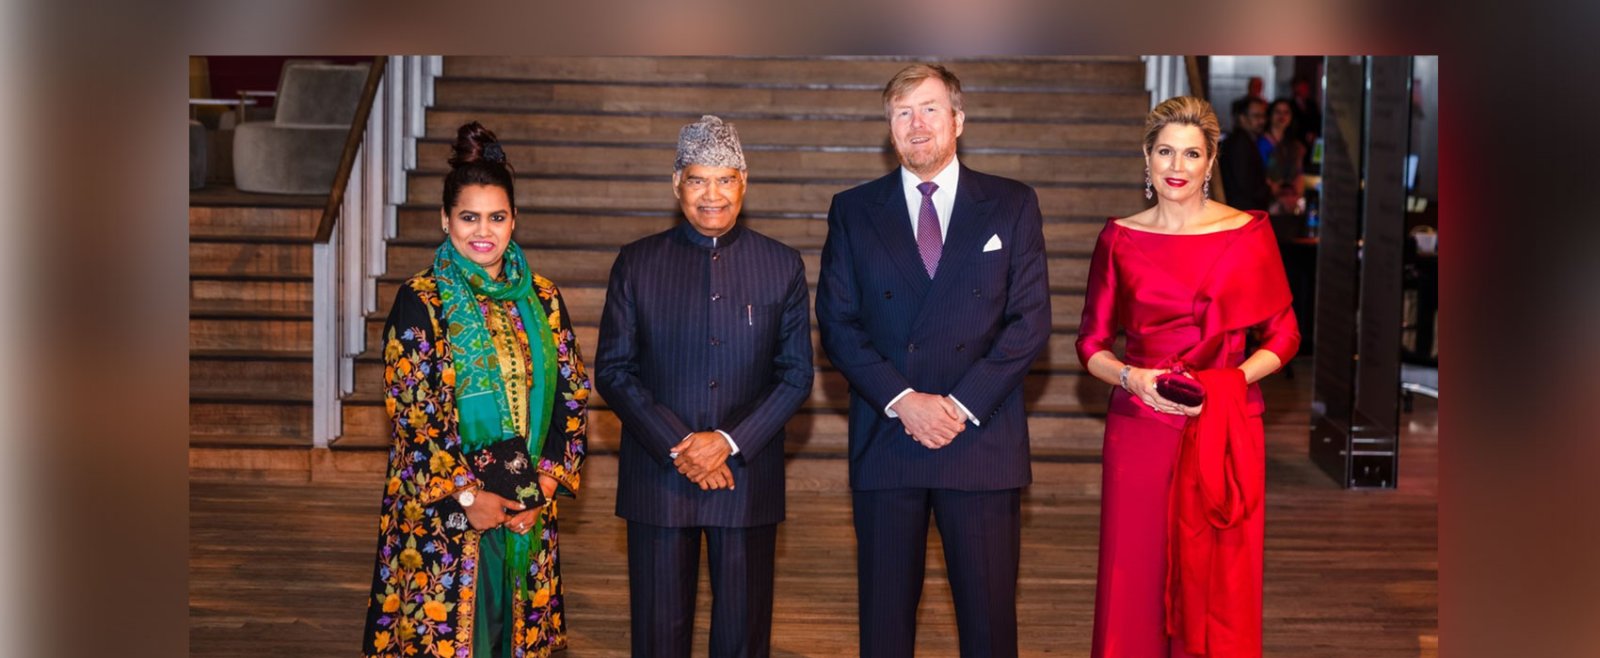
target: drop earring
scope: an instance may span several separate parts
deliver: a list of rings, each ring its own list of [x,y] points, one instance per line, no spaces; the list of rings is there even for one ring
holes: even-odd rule
[[[1208,172],[1203,185],[1202,207],[1203,209],[1209,198],[1209,184],[1212,176],[1210,172]]]
[[[1144,197],[1147,201],[1153,198],[1153,190],[1152,190],[1150,174],[1148,167],[1145,169],[1144,186]]]

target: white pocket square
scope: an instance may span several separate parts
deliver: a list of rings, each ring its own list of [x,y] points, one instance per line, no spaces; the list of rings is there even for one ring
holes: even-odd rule
[[[1002,248],[1002,244],[997,234],[992,235],[981,251],[986,253],[999,250]]]

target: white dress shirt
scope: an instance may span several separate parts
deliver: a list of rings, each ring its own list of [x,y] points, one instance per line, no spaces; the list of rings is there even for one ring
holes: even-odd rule
[[[947,237],[956,191],[959,181],[959,159],[953,156],[950,163],[930,180],[938,186],[931,197],[937,216],[941,233],[941,242]],[[923,195],[917,186],[923,182],[919,177],[902,166],[900,170],[913,236],[918,237],[918,227]],[[898,414],[891,408],[902,398],[914,390],[907,387],[886,405],[884,412],[888,418],[898,418]],[[975,426],[980,425],[978,420],[958,399],[947,395]]]
[[[941,242],[948,234],[948,229],[959,179],[959,159],[953,156],[951,162],[930,180],[939,187],[932,195],[932,200],[939,222],[941,234]],[[918,223],[923,195],[916,187],[923,182],[919,177],[902,166],[900,172],[913,234],[914,238],[918,236]]]

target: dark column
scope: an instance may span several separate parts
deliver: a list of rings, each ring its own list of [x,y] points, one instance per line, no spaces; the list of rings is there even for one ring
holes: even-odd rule
[[[1325,69],[1321,226],[1317,278],[1311,457],[1326,472],[1346,488],[1394,488],[1398,474],[1399,372],[1405,190],[1403,172],[1409,135],[1411,63],[1410,57],[1329,57]]]

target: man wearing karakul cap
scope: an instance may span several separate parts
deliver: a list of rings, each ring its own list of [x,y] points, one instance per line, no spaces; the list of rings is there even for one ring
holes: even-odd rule
[[[626,519],[633,656],[690,656],[701,541],[707,542],[713,594],[710,653],[714,658],[769,655],[776,528],[784,517],[784,425],[809,395],[813,374],[807,280],[799,252],[737,223],[748,178],[743,153],[734,127],[707,115],[681,129],[672,181],[686,223],[623,247],[612,268],[596,354],[596,387],[622,423],[617,514]]]

